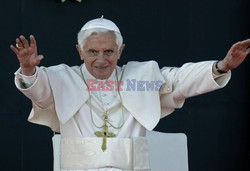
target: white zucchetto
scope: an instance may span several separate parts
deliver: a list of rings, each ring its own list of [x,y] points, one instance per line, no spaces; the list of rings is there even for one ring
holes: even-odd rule
[[[87,22],[81,29],[81,31],[83,31],[93,28],[102,28],[113,31],[117,32],[121,34],[119,29],[116,25],[115,23],[110,20],[106,19],[103,18],[103,16],[100,18],[94,19]]]

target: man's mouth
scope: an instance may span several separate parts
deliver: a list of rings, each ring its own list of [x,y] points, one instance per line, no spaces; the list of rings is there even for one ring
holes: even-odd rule
[[[108,68],[108,66],[95,66],[95,68],[100,70]]]

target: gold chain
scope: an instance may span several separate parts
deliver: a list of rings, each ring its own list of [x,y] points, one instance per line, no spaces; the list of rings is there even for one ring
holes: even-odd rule
[[[89,95],[90,98],[88,103],[89,105],[90,110],[91,120],[94,126],[98,128],[103,128],[103,125],[99,126],[94,122],[92,111],[92,102],[91,104],[92,99],[92,95],[89,88],[88,84],[87,84],[83,74],[82,69],[83,63],[80,67],[80,70],[83,80],[87,87]],[[111,123],[110,123],[106,117],[107,117],[107,110],[103,116],[104,123],[105,122],[109,123],[110,126],[116,129],[121,129],[124,124],[124,111],[123,104],[120,92],[120,86],[119,88],[120,84],[119,85],[120,81],[119,80],[118,87],[118,94],[120,98],[121,102],[122,114],[122,123],[121,125],[116,127],[117,126],[115,126]],[[116,79],[118,82],[118,77],[117,70],[115,70],[116,72]],[[123,73],[122,74],[123,76]],[[121,77],[122,79],[122,76]]]

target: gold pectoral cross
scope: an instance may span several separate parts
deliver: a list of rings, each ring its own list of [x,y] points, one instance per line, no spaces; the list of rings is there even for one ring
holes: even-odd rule
[[[115,137],[116,135],[114,133],[108,132],[108,127],[107,123],[108,119],[107,113],[104,113],[103,117],[104,123],[102,127],[103,131],[96,131],[95,134],[97,137],[102,137],[103,139],[101,148],[103,151],[104,152],[107,148],[107,138],[110,137]]]

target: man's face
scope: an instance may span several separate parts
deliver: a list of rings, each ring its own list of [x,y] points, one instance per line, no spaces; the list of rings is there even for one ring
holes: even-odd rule
[[[124,47],[124,45],[122,45],[119,50],[117,43],[116,45],[115,33],[111,32],[107,32],[103,33],[95,33],[90,36],[86,39],[82,49],[81,49],[79,45],[77,45],[77,49],[80,55],[81,60],[83,60],[88,70],[95,78],[100,79],[108,79],[110,75],[111,75],[117,64],[118,59],[119,59],[121,54]]]

